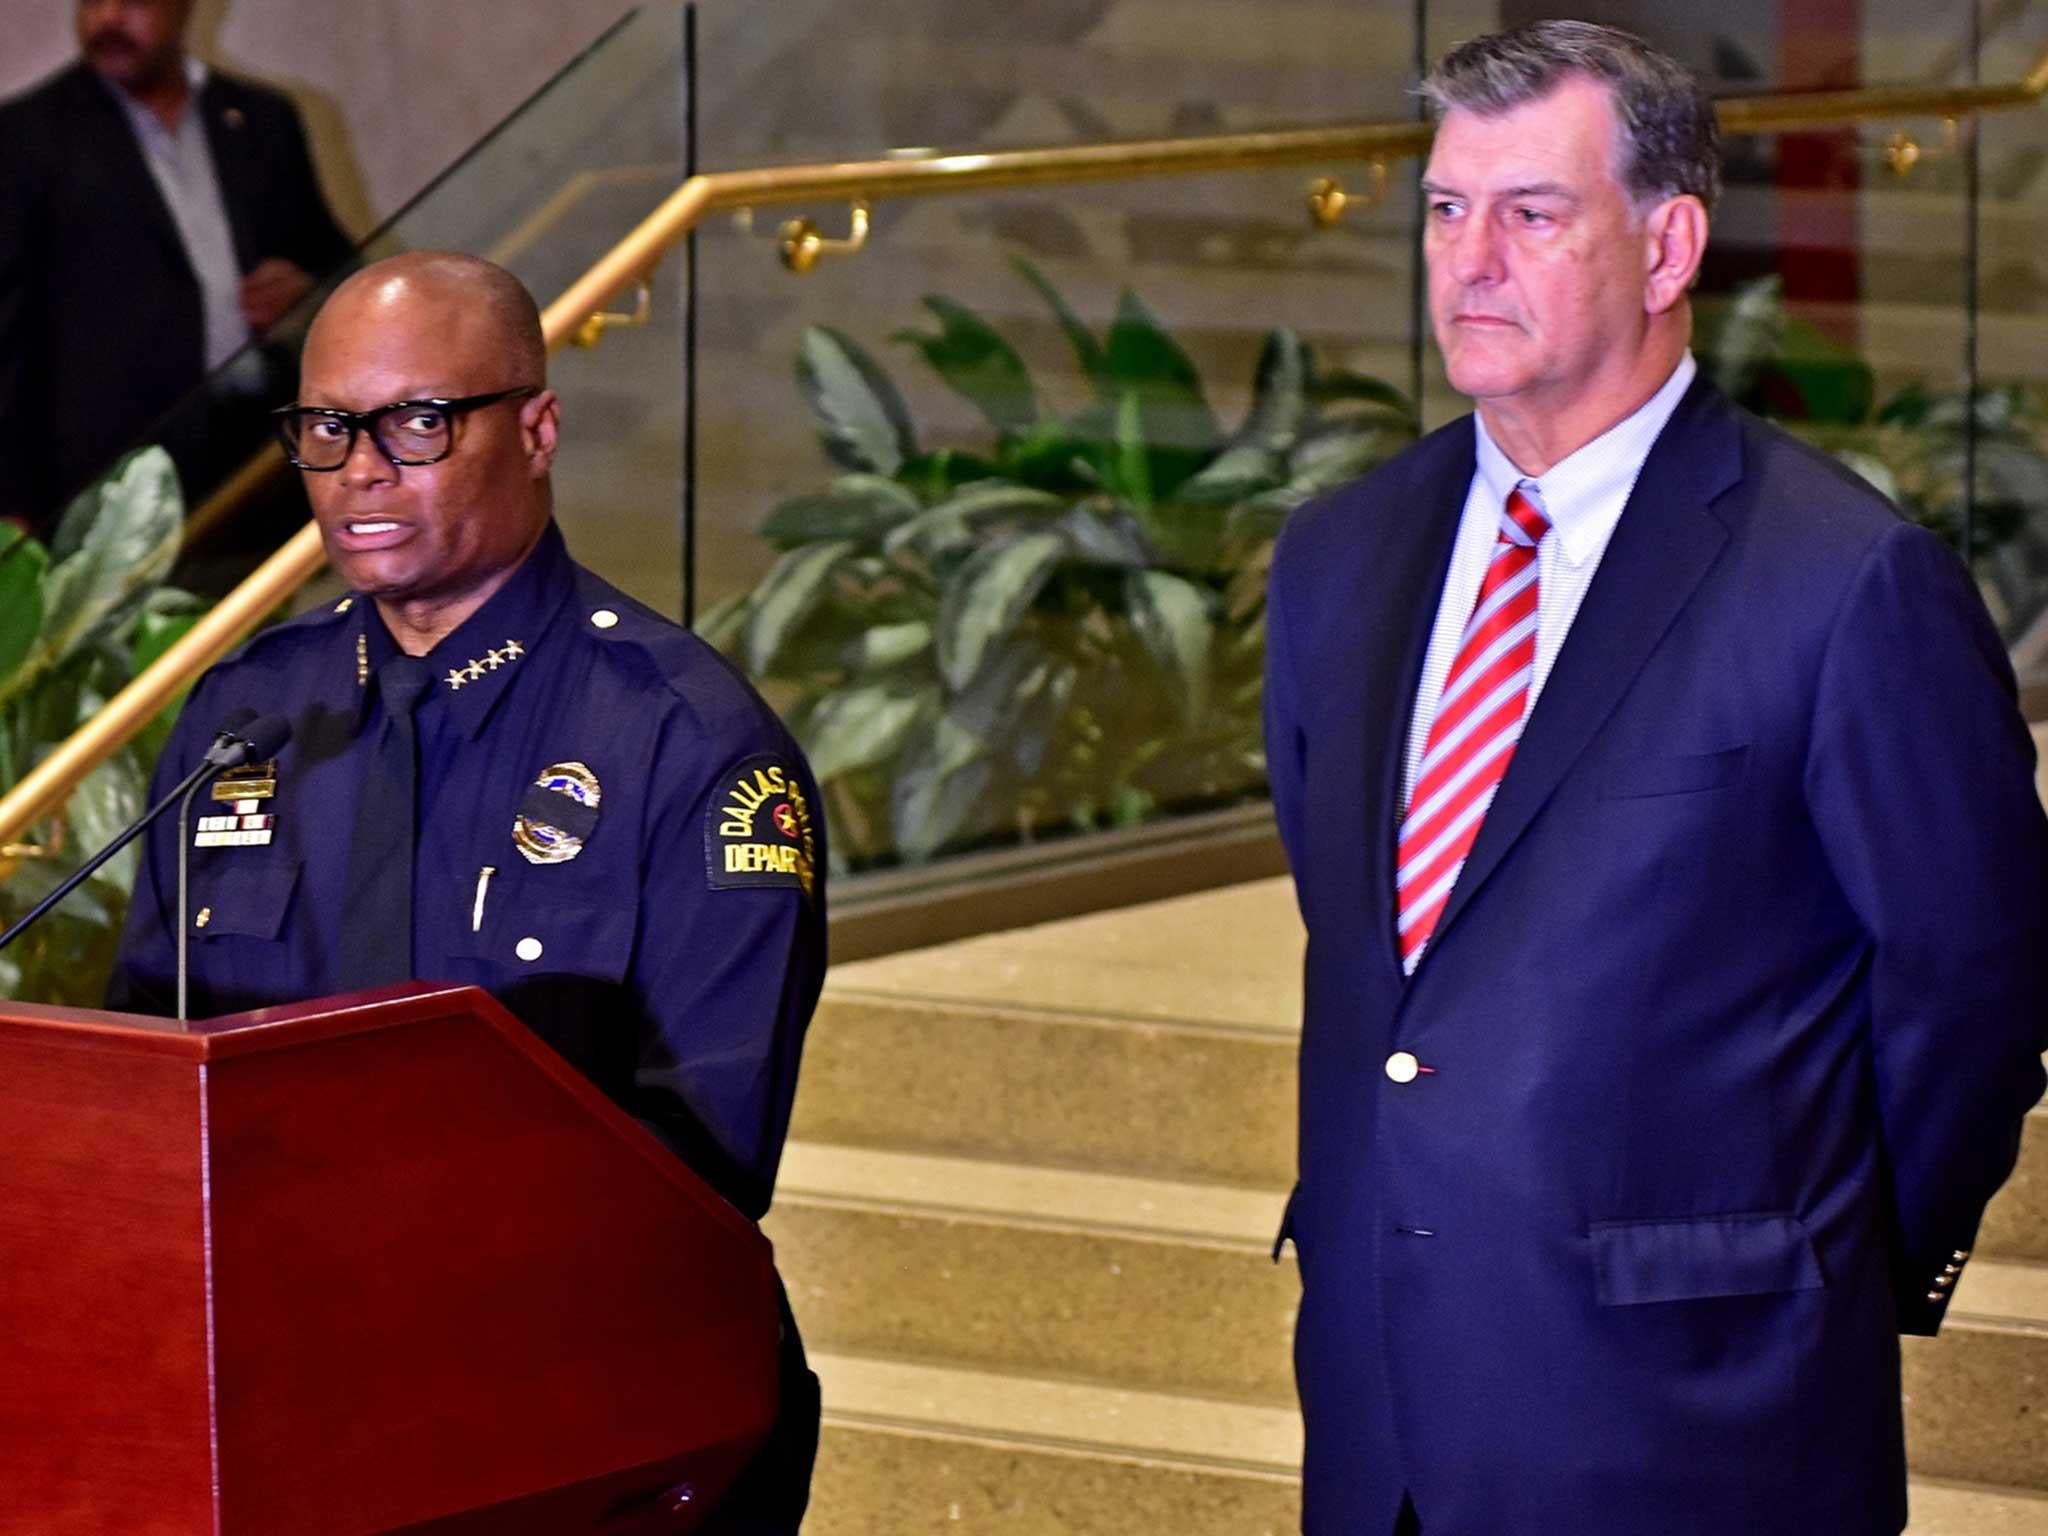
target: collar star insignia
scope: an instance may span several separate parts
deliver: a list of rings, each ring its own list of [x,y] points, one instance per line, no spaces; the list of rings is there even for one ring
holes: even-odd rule
[[[526,654],[526,648],[517,641],[508,639],[502,647],[489,649],[483,656],[469,660],[466,664],[454,664],[441,680],[453,691],[459,690],[467,684],[483,679],[487,671],[496,671]]]

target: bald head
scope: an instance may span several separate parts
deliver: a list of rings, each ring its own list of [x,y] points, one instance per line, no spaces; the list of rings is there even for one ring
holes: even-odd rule
[[[545,385],[547,352],[537,304],[523,284],[507,270],[487,260],[465,253],[429,250],[404,253],[359,270],[337,287],[323,306],[307,339],[310,354],[325,332],[361,327],[418,326],[459,338],[466,358],[492,359],[510,381]]]
[[[302,359],[299,409],[321,426],[341,452],[341,463],[305,468],[305,486],[331,559],[349,586],[373,598],[394,638],[411,654],[424,654],[495,592],[539,541],[551,514],[550,470],[557,442],[559,403],[545,384],[545,347],[535,302],[515,278],[490,262],[451,252],[415,252],[377,263],[349,277],[327,300],[310,331]]]

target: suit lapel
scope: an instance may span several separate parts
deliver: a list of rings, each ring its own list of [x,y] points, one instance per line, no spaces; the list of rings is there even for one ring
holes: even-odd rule
[[[255,263],[247,221],[256,200],[251,182],[252,131],[235,89],[210,70],[204,87],[192,105],[200,113],[239,269],[247,272]]]
[[[104,83],[84,63],[78,63],[69,84],[73,121],[80,125],[80,141],[75,152],[80,163],[92,167],[110,207],[137,209],[178,265],[189,268],[189,258],[169,208],[123,110]]]
[[[1362,594],[1359,607],[1367,636],[1392,637],[1394,643],[1379,646],[1380,663],[1374,666],[1370,640],[1363,638],[1354,654],[1363,657],[1363,692],[1356,717],[1370,733],[1386,728],[1384,741],[1372,743],[1366,755],[1368,826],[1366,840],[1371,932],[1378,934],[1382,956],[1397,978],[1402,974],[1394,902],[1398,826],[1402,816],[1403,767],[1416,694],[1445,577],[1474,469],[1475,435],[1469,416],[1445,429],[1437,452],[1417,470],[1410,502],[1416,522],[1413,537],[1389,537],[1365,553],[1377,599]]]
[[[1709,510],[1709,502],[1741,476],[1739,426],[1725,398],[1702,379],[1693,384],[1654,445],[1526,727],[1422,963],[1441,946],[1443,936],[1521,835],[1619,702],[1648,657],[1688,602],[1727,540],[1727,529]]]

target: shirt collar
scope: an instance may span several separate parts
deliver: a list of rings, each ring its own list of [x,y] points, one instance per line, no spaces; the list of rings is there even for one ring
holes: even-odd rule
[[[1495,505],[1504,505],[1509,492],[1525,482],[1535,485],[1537,500],[1559,538],[1565,560],[1575,567],[1604,547],[1655,442],[1698,372],[1696,361],[1688,349],[1663,385],[1635,412],[1534,479],[1523,475],[1489,435],[1483,418],[1475,414],[1478,474]]]
[[[481,607],[421,659],[435,675],[435,686],[421,701],[420,709],[445,708],[468,736],[476,737],[515,676],[530,664],[529,656],[574,588],[574,568],[559,530],[551,520],[536,546],[510,578]],[[359,622],[357,655],[366,677],[358,691],[358,726],[367,713],[379,666],[400,652],[371,601],[356,601]]]
[[[134,98],[122,87],[102,77],[96,76],[138,129],[146,131],[153,126],[155,131],[168,135],[169,131],[152,110]],[[183,69],[191,96],[186,108],[186,115],[181,118],[181,130],[197,109],[197,99],[209,77],[206,65],[188,52],[184,58]]]

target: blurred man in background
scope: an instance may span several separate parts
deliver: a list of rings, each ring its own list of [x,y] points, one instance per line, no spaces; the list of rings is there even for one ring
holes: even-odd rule
[[[64,505],[211,373],[259,342],[352,248],[321,197],[297,109],[277,92],[209,70],[184,49],[193,0],[80,0],[76,13],[81,59],[0,108],[0,514],[46,532]],[[190,500],[263,441],[262,410],[291,394],[293,365],[284,350],[258,350],[217,380],[205,405],[164,426]]]

